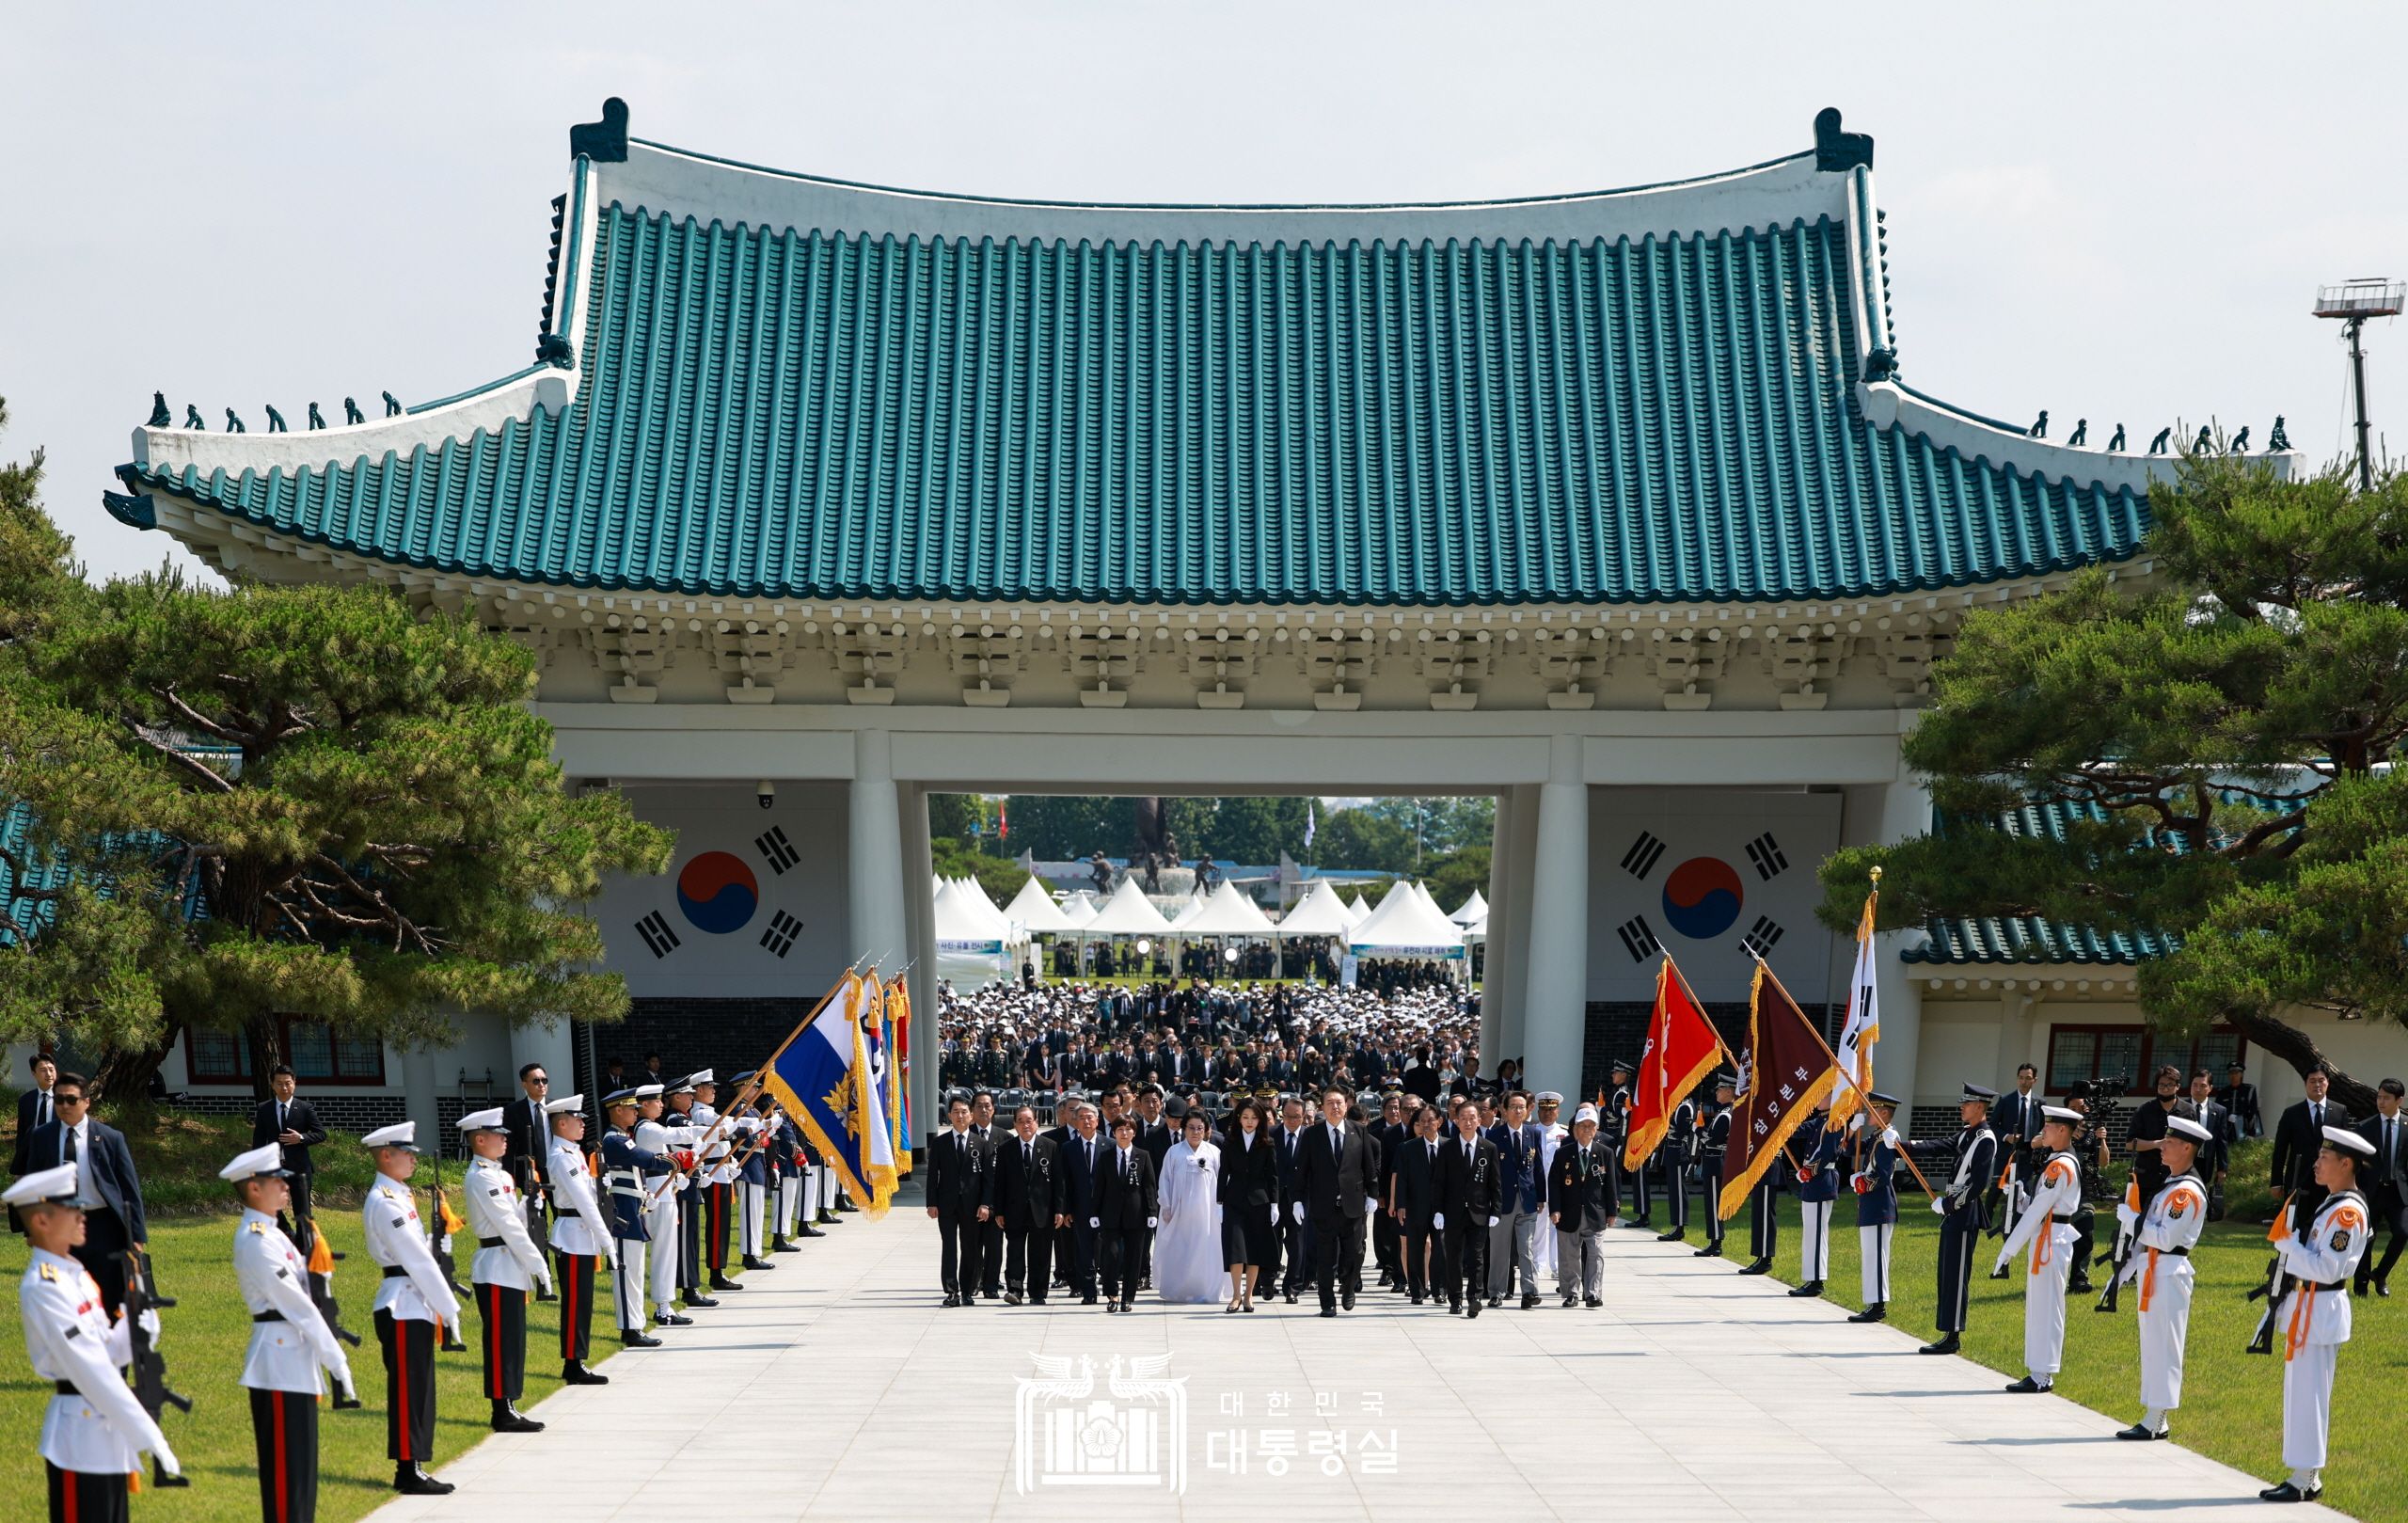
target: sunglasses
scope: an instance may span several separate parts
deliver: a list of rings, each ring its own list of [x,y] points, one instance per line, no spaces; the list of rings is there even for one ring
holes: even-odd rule
[[[55,1093],[53,1097],[54,1104],[59,1106],[81,1106],[87,1103],[86,1097],[79,1094],[59,1095]]]

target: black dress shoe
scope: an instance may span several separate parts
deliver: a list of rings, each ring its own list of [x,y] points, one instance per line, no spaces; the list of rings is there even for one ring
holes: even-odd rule
[[[960,1303],[960,1298],[957,1293],[947,1293],[943,1297],[943,1306],[947,1309],[957,1308]]]
[[[1463,1315],[1464,1309],[1461,1303],[1450,1303],[1448,1308],[1450,1315]]]
[[[1022,1298],[1021,1293],[1015,1290],[1006,1292],[1004,1297],[1005,1303],[1009,1306],[1017,1306],[1022,1304]]]
[[[1526,1293],[1523,1296],[1521,1302],[1521,1309],[1534,1309],[1540,1305],[1541,1297],[1537,1293]]]
[[[2282,1483],[2261,1490],[2258,1494],[2260,1499],[2272,1502],[2290,1503],[2313,1501],[2321,1497],[2321,1486],[2304,1491],[2287,1480]]]
[[[1954,1355],[1960,1351],[1960,1336],[1954,1331],[1944,1333],[1935,1341],[1919,1347],[1918,1352],[1926,1355]]]
[[[1467,1303],[1465,1314],[1467,1318],[1476,1319],[1482,1309],[1481,1303],[1475,1297]]]
[[[609,1377],[586,1368],[581,1361],[569,1361],[564,1364],[562,1379],[565,1385],[606,1385],[610,1383]]]
[[[1847,1320],[1852,1323],[1862,1324],[1879,1323],[1886,1321],[1886,1303],[1877,1302],[1869,1305],[1858,1313],[1851,1315]]]
[[[742,1267],[748,1270],[761,1270],[765,1271],[774,1269],[775,1266],[754,1256],[747,1255],[742,1259]]]
[[[2067,1295],[2071,1295],[2095,1293],[2095,1288],[2087,1277],[2078,1277],[2071,1279],[2067,1286]]]
[[[1091,1306],[1097,1304],[1098,1296],[1094,1292],[1087,1292],[1081,1298],[1081,1305]]]
[[[2007,1385],[2004,1388],[2008,1393],[2024,1394],[2047,1393],[2052,1389],[2052,1382],[2044,1382],[2028,1374],[2018,1381]]]
[[[713,1273],[708,1283],[709,1289],[720,1292],[739,1291],[745,1288],[739,1282],[721,1273]]]
[[[713,1309],[721,1304],[715,1298],[689,1292],[682,1297],[683,1304],[689,1309]]]
[[[1787,1293],[1792,1298],[1800,1298],[1819,1295],[1822,1289],[1822,1280],[1810,1280],[1794,1288]]]
[[[1686,1228],[1675,1228],[1662,1233],[1657,1234],[1656,1240],[1660,1242],[1675,1242],[1685,1240]]]
[[[1487,1298],[1486,1304],[1489,1309],[1500,1309],[1502,1304],[1502,1296],[1492,1295]]]
[[[393,1487],[399,1494],[431,1496],[449,1495],[456,1489],[454,1485],[427,1475],[415,1462],[404,1463],[397,1467]]]
[[[1297,1304],[1298,1298],[1296,1293],[1291,1292],[1286,1293],[1284,1298],[1286,1303],[1291,1305]]]
[[[2170,1430],[2151,1430],[2144,1423],[2137,1423],[2117,1432],[2115,1436],[2120,1440],[2144,1441],[2162,1440],[2170,1437]]]
[[[626,1329],[621,1332],[620,1341],[624,1347],[642,1348],[658,1347],[662,1345],[662,1341],[634,1329]]]
[[[655,1319],[657,1324],[664,1326],[689,1326],[694,1325],[691,1318],[674,1312],[664,1311],[656,1313]]]
[[[1772,1262],[1766,1259],[1756,1259],[1739,1269],[1737,1273],[1744,1276],[1760,1276],[1768,1273]]]
[[[1319,1315],[1323,1318],[1335,1318],[1339,1314],[1336,1307],[1324,1307],[1320,1310]]]
[[[778,1236],[773,1238],[769,1245],[769,1251],[774,1254],[797,1251],[794,1245],[783,1236]]]
[[[1694,1256],[1702,1258],[1710,1257],[1719,1257],[1721,1251],[1719,1244],[1709,1243],[1692,1251]]]
[[[1599,1309],[1603,1305],[1601,1297],[1590,1296],[1583,1299],[1583,1307],[1590,1309]]]
[[[1565,1295],[1560,1298],[1560,1308],[1565,1309],[1571,1309],[1579,1304],[1579,1297],[1573,1295]]]
[[[491,1421],[492,1430],[499,1433],[515,1433],[530,1434],[543,1432],[546,1426],[543,1422],[525,1417],[504,1403],[496,1403]]]
[[[1350,1293],[1341,1297],[1341,1305],[1343,1309],[1351,1311],[1355,1309],[1355,1296]]]
[[[804,1238],[820,1238],[829,1235],[817,1228],[806,1222],[799,1230],[797,1236]]]

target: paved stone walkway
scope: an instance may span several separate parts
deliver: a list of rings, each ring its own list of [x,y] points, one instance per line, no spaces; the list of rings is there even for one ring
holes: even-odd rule
[[[2227,1519],[2264,1483],[2178,1447],[2114,1441],[2115,1422],[2058,1398],[2008,1397],[1998,1375],[1969,1361],[1915,1356],[1916,1330],[1847,1326],[1839,1309],[1791,1301],[1777,1287],[1626,1233],[1612,1242],[1604,1309],[1489,1312],[1473,1324],[1373,1294],[1357,1312],[1326,1322],[1306,1302],[1242,1315],[1147,1302],[1131,1317],[1080,1307],[942,1309],[935,1286],[936,1231],[919,1209],[899,1209],[880,1225],[851,1216],[660,1348],[610,1359],[610,1387],[562,1390],[535,1409],[548,1433],[493,1438],[438,1469],[461,1488],[450,1499],[399,1499],[374,1515],[379,1523],[535,1523],[704,1513],[753,1523],[796,1519],[1054,1518],[1108,1510],[1227,1522],[1238,1506],[1319,1519],[1451,1515],[1473,1518],[1905,1519],[2010,1512],[2022,1523],[2050,1519]],[[1158,1470],[1170,1467],[1174,1403],[1114,1399],[1111,1364],[1153,1356],[1185,1387],[1185,1489],[1049,1481],[1047,1432],[1133,1433],[1150,1412]],[[1093,1361],[1093,1391],[1067,1417],[1059,1397],[1030,1396],[1029,1493],[1016,1470],[1020,1381],[1038,1375],[1036,1356]]]

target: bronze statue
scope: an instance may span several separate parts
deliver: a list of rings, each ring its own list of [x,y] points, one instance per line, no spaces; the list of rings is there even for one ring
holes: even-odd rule
[[[185,428],[198,431],[205,431],[205,423],[196,405],[187,404],[184,424]]]
[[[2234,436],[2229,447],[2229,452],[2236,454],[2247,453],[2251,429],[2244,424]]]
[[[2195,454],[2210,452],[2211,445],[2211,428],[2208,425],[2202,425],[2192,446],[2190,452]]]
[[[277,409],[272,405],[263,405],[268,421],[268,430],[271,434],[289,432],[285,420]]]
[[[2166,453],[2172,430],[2171,426],[2162,429],[2155,436],[2148,452],[2152,455]]]
[[[2269,452],[2288,452],[2293,447],[2288,436],[2283,415],[2277,415],[2272,429],[2268,445]]]
[[[389,390],[386,390],[381,393],[386,409],[385,416],[388,418],[400,415],[404,412],[403,406]]]
[[[1089,862],[1089,876],[1094,884],[1099,898],[1108,895],[1111,887],[1114,872],[1109,861],[1098,849],[1091,855]]]
[[[2041,409],[2038,414],[2036,420],[2028,431],[2028,436],[2043,439],[2047,438],[2049,417],[2047,409]]]
[[[364,422],[364,416],[354,398],[346,396],[343,400],[346,425],[356,425]]]
[[[2087,419],[2078,419],[2076,428],[2067,441],[2068,447],[2082,448],[2086,442],[2087,427]]]
[[[226,409],[227,428],[228,433],[239,434],[246,432],[246,427],[230,406]]]
[[[2122,452],[2126,447],[2126,428],[2118,422],[2106,449],[2111,452]]]
[[[154,403],[147,426],[156,428],[171,427],[172,416],[162,391],[154,390]]]
[[[308,404],[307,415],[308,426],[311,431],[323,430],[327,426],[318,404],[312,401]]]

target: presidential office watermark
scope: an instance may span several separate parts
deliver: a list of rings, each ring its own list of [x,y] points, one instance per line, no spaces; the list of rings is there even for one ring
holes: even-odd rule
[[[1277,1480],[1295,1475],[1394,1477],[1402,1473],[1399,1432],[1384,1421],[1387,1403],[1382,1392],[1344,1388],[1246,1388],[1216,1392],[1210,1416],[1198,1420],[1191,1412],[1186,1377],[1170,1374],[1171,1355],[1111,1355],[1101,1370],[1093,1356],[1030,1354],[1036,1374],[1016,1379],[1014,1479],[1019,1494],[1184,1494],[1190,1483],[1194,1452],[1200,1440],[1205,1473]]]

